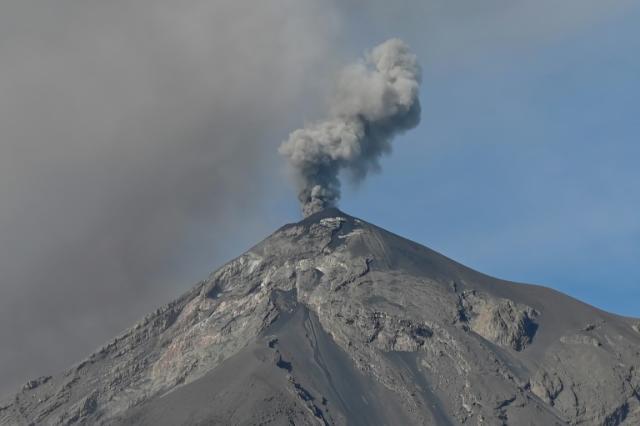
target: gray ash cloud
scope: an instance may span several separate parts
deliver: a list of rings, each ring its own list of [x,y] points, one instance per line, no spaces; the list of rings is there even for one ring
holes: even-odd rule
[[[328,207],[335,206],[340,197],[340,174],[344,171],[356,182],[362,181],[370,172],[380,170],[379,157],[391,153],[391,143],[396,134],[415,128],[420,120],[419,90],[421,81],[421,70],[416,56],[401,39],[390,39],[366,53],[365,58],[344,68],[339,77],[336,92],[332,98],[327,119],[306,125],[303,129],[294,130],[280,147],[280,153],[287,158],[294,171],[299,189],[299,198],[304,217]]]

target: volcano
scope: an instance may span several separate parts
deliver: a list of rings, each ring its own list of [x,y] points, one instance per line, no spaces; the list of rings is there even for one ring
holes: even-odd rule
[[[61,374],[30,380],[13,398],[0,404],[0,423],[10,425],[72,424],[145,425],[465,425],[640,425],[640,320],[609,314],[549,288],[503,281],[481,274],[427,248],[331,208],[285,226],[236,259],[228,263],[184,295],[151,314],[81,362]]]

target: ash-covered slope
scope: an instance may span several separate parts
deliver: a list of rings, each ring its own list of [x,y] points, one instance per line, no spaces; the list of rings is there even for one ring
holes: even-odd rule
[[[502,281],[480,274],[420,245],[329,208],[298,223],[285,226],[251,250],[218,270],[188,293],[155,312],[73,368],[61,374],[30,381],[13,399],[0,404],[0,424],[260,424],[333,425],[490,424],[536,425],[573,424],[598,425],[640,425],[640,325],[639,321],[608,314],[548,288]]]

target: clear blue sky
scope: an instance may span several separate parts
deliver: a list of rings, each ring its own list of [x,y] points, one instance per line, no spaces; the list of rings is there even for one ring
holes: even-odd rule
[[[459,55],[426,54],[423,89],[423,120],[419,128],[396,141],[394,154],[383,161],[384,173],[370,178],[358,190],[346,189],[342,209],[426,245],[476,269],[501,278],[550,286],[604,309],[630,316],[640,316],[640,53],[640,7],[632,7],[621,13],[581,23],[561,34],[532,35],[530,40],[499,40],[499,34],[477,45],[477,50],[459,49]],[[407,35],[420,52],[421,38],[435,31]],[[447,65],[436,62],[449,57]]]

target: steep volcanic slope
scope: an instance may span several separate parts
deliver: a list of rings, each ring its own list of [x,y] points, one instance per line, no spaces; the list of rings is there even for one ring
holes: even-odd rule
[[[13,399],[0,404],[0,423],[5,424],[354,424],[358,425],[397,424],[640,425],[640,322],[603,312],[550,289],[502,281],[482,275],[428,249],[330,208],[295,224],[285,226],[245,254],[218,270],[188,293],[154,313],[79,364],[60,375],[29,381]]]

